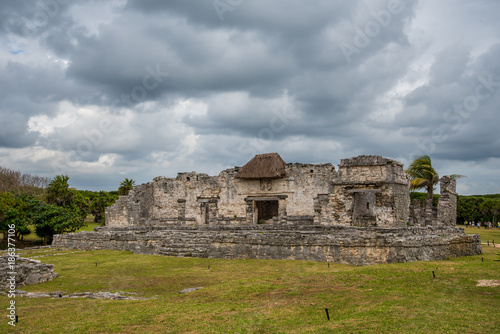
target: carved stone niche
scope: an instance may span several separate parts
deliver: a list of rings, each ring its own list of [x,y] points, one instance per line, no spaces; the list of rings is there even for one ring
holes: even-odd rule
[[[355,189],[348,191],[354,195],[353,212],[353,225],[363,227],[376,226],[376,217],[375,213],[376,201],[376,193],[382,191],[379,189]]]
[[[260,187],[261,191],[271,191],[272,189],[272,183],[273,185],[272,179],[267,179],[268,178],[264,179],[260,179]]]

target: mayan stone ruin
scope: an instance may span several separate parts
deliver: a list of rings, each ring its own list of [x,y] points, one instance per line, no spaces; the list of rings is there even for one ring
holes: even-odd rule
[[[448,177],[441,178],[441,198],[437,207],[433,207],[431,201],[410,203],[409,181],[401,163],[379,156],[360,156],[341,160],[337,170],[331,163],[319,164],[285,163],[277,153],[257,155],[244,166],[228,169],[215,176],[193,172],[179,173],[176,178],[157,177],[151,182],[137,186],[126,196],[121,196],[117,202],[106,210],[106,225],[91,232],[72,233],[55,236],[53,246],[92,250],[97,249],[129,250],[136,253],[215,258],[295,259],[345,263],[358,265],[429,260],[440,260],[452,257],[481,254],[479,235],[466,235],[461,228],[455,227],[457,198],[455,180]]]
[[[9,254],[0,256],[0,290],[9,290],[12,286],[17,287],[28,285],[36,284],[48,281],[52,281],[53,279],[58,277],[58,274],[54,272],[54,265],[41,263],[41,261],[15,256],[15,267],[14,274],[10,267],[11,257]],[[12,279],[13,276],[16,279]],[[15,280],[15,285],[13,281],[13,280]]]

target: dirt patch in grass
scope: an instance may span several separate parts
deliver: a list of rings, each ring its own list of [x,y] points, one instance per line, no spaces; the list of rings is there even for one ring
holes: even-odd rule
[[[495,287],[500,286],[500,280],[478,280],[477,286],[480,287]]]

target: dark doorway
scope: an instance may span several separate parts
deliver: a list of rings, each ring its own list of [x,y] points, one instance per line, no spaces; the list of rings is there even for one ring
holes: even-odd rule
[[[354,199],[353,222],[353,226],[359,226],[363,227],[374,226],[376,225],[376,218],[374,212],[375,207],[376,208],[376,191],[365,190],[367,191],[358,191],[354,193]]]
[[[268,220],[278,216],[279,212],[279,204],[278,200],[271,200],[267,201],[256,201],[256,207],[258,211],[258,219],[259,221],[264,220]]]

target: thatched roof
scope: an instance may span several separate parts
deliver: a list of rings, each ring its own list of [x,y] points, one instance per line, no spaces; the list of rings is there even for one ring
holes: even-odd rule
[[[257,155],[253,158],[245,165],[240,169],[236,175],[237,178],[255,179],[268,178],[280,178],[286,175],[285,168],[285,163],[281,157],[276,153],[270,153],[266,154],[261,154]]]

